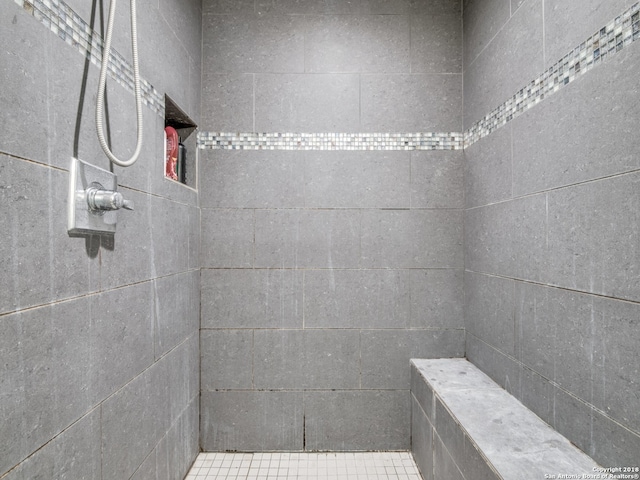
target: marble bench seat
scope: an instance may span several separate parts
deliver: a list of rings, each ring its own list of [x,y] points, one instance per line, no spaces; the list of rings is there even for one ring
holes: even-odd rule
[[[572,478],[598,478],[600,466],[467,360],[462,358],[448,359],[411,359],[412,427],[412,452],[425,480],[529,480]]]

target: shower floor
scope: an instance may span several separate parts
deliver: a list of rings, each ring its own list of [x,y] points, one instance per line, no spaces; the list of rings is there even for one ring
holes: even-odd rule
[[[364,453],[200,453],[185,480],[221,480],[225,479],[246,480],[298,479],[315,480],[420,480],[422,479],[410,452],[366,452]]]

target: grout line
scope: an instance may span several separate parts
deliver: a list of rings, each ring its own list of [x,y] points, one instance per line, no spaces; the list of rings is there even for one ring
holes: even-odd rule
[[[579,290],[575,288],[567,287],[514,277],[492,273],[488,273],[469,269],[465,269],[465,272],[488,277],[504,279],[505,280],[509,280],[539,287],[565,291],[570,293],[588,296],[597,297],[602,299],[625,303],[633,305],[640,305],[640,300],[632,300],[598,293],[590,292],[583,290]]]
[[[142,280],[131,283],[120,285],[103,290],[101,286],[95,290],[86,292],[75,296],[58,299],[53,299],[46,303],[32,305],[21,307],[15,310],[0,312],[0,319],[3,317],[38,309],[56,306],[62,304],[77,301],[83,299],[132,287],[141,285],[147,283],[151,283],[157,280],[174,276],[189,274],[202,269],[198,268],[194,268],[183,271],[172,273]]]
[[[640,169],[636,169],[619,173],[615,173],[600,177],[576,182],[553,187],[549,187],[543,190],[519,195],[515,196],[513,195],[509,198],[480,205],[471,206],[464,209],[465,213],[471,210],[479,209],[491,206],[509,203],[514,200],[524,199],[534,197],[540,195],[590,184],[605,181],[611,180],[626,176],[640,174]],[[446,209],[450,211],[454,209]]]

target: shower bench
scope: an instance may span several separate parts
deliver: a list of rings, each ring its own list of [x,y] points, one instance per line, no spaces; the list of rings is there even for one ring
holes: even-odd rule
[[[602,470],[596,462],[577,448],[466,359],[411,359],[412,427],[412,452],[425,480],[509,480],[567,478],[596,478]]]

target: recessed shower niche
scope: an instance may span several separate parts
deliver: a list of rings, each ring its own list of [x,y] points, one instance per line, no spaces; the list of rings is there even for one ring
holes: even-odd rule
[[[165,125],[163,170],[165,178],[181,183],[196,190],[197,168],[197,147],[196,136],[192,133],[198,128],[194,122],[169,96],[165,94]]]

